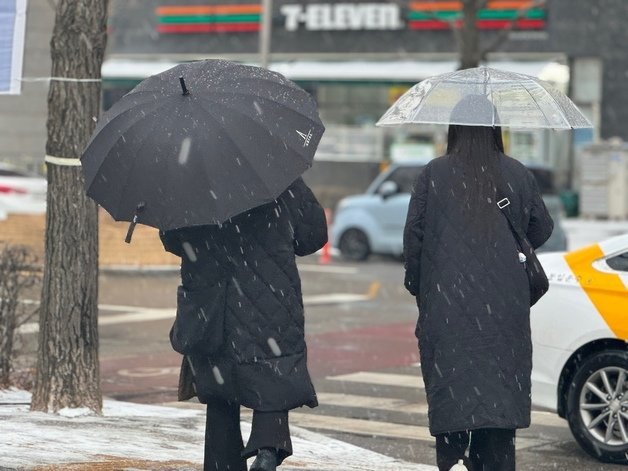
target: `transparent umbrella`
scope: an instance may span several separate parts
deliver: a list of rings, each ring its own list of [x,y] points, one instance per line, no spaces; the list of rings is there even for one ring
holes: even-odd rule
[[[480,66],[476,68],[462,70],[430,77],[417,84],[400,97],[377,122],[377,126],[391,126],[414,123],[435,124],[451,124],[535,129],[539,128],[562,129],[587,128],[593,127],[589,121],[568,97],[548,84],[532,76]],[[478,106],[474,97],[478,97],[477,102],[489,100],[494,106]]]

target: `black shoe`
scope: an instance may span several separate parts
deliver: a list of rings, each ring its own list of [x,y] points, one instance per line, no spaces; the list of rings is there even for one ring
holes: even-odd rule
[[[250,471],[276,471],[277,465],[277,455],[275,451],[267,448],[264,448],[259,450],[256,458],[251,466]]]

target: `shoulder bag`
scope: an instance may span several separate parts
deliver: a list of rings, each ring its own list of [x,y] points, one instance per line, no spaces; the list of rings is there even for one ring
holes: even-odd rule
[[[519,251],[519,261],[523,264],[529,281],[530,297],[530,306],[532,306],[549,290],[549,281],[537,256],[533,247],[529,241],[526,235],[514,218],[510,210],[510,201],[498,187],[497,189],[497,205],[508,222],[509,226],[514,237]]]

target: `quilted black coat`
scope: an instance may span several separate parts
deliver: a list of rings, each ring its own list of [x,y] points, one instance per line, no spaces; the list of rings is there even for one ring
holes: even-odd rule
[[[524,428],[529,426],[531,409],[530,382],[532,355],[528,282],[523,266],[519,263],[515,241],[504,216],[493,201],[486,206],[492,235],[489,239],[476,235],[465,225],[462,210],[466,182],[451,157],[445,156],[431,161],[417,178],[411,199],[404,234],[404,254],[406,262],[405,287],[418,298],[419,316],[416,330],[427,397],[430,430],[432,434],[486,428]],[[512,207],[533,246],[537,248],[549,238],[553,229],[553,223],[544,204],[534,177],[521,163],[501,154],[500,167]]]
[[[313,253],[327,242],[327,229],[324,211],[306,184],[299,177],[277,200],[235,217],[221,226],[201,226],[162,233],[161,238],[167,250],[181,257],[182,290],[210,292],[218,287],[226,288],[224,307],[218,314],[224,322],[223,341],[211,355],[196,353],[184,357],[180,383],[180,400],[196,394],[203,404],[216,397],[262,411],[287,410],[304,405],[317,406],[316,396],[307,368],[307,352],[304,337],[304,315],[301,286],[295,258]],[[193,381],[193,391],[188,382]]]

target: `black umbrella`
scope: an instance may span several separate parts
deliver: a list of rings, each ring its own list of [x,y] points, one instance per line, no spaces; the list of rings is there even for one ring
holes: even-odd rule
[[[207,60],[182,64],[144,80],[103,114],[81,159],[87,194],[109,212],[115,220],[132,221],[127,238],[129,242],[135,222],[165,230],[207,224],[219,224],[240,213],[273,200],[311,165],[315,151],[324,131],[314,100],[308,93],[281,75],[263,68],[238,64],[223,60]]]

